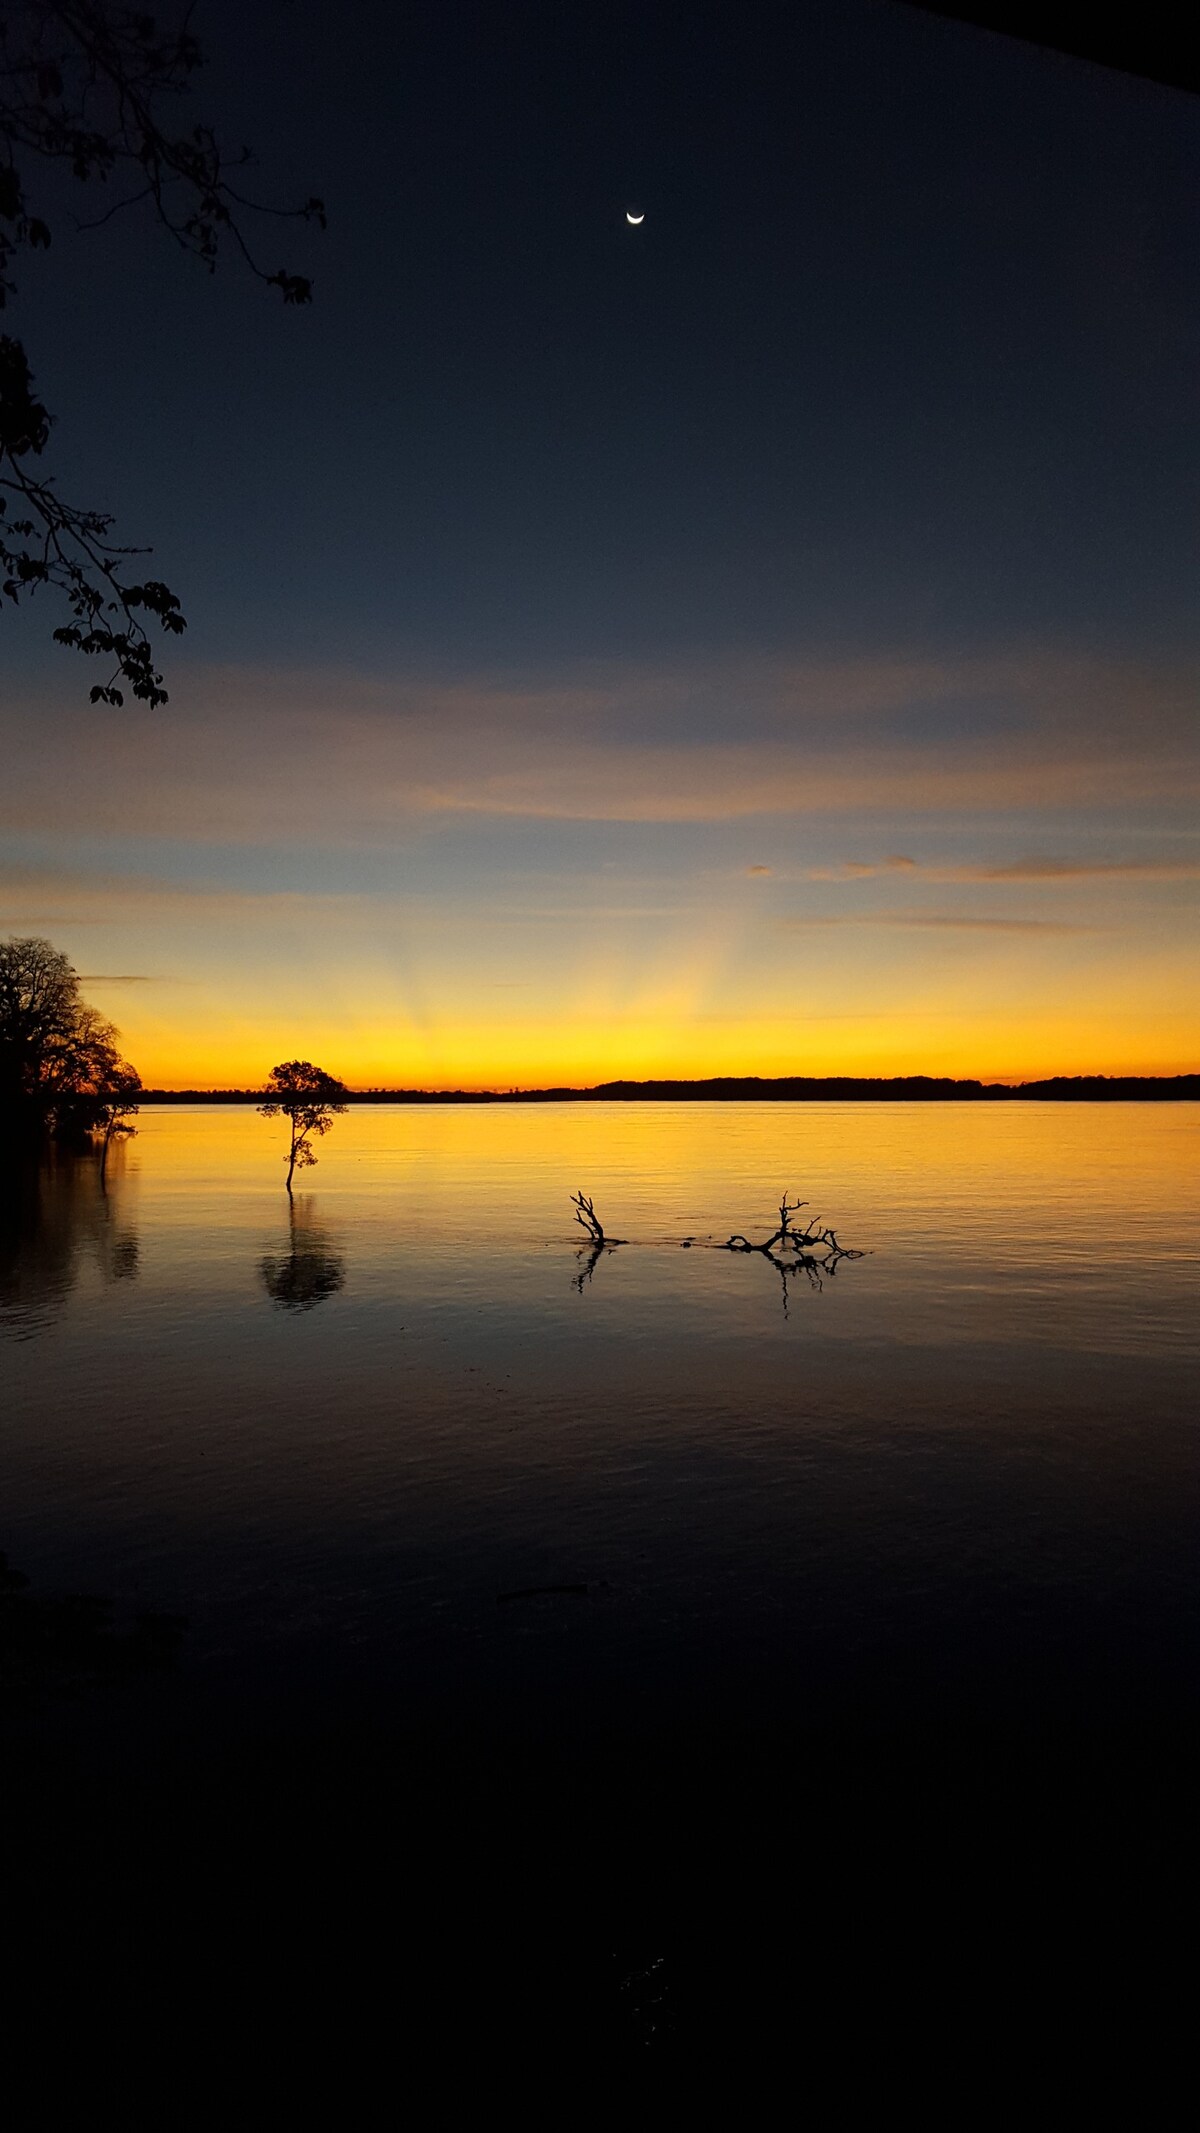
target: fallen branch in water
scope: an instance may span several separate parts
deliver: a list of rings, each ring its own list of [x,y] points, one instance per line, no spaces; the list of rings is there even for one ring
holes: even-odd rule
[[[802,1230],[794,1226],[792,1218],[808,1202],[790,1201],[785,1191],[780,1203],[778,1228],[763,1242],[756,1244],[740,1233],[735,1233],[718,1249],[764,1256],[780,1273],[783,1291],[783,1309],[787,1316],[789,1277],[802,1269],[811,1286],[820,1290],[825,1273],[832,1278],[842,1260],[861,1258],[863,1252],[840,1246],[835,1230],[811,1216]]]
[[[733,1233],[720,1249],[741,1252],[757,1252],[770,1257],[778,1247],[789,1248],[796,1252],[808,1251],[816,1244],[824,1245],[843,1256],[862,1256],[839,1246],[835,1232],[830,1228],[820,1226],[816,1217],[811,1218],[802,1231],[793,1227],[791,1218],[800,1208],[809,1204],[804,1201],[790,1201],[785,1193],[781,1199],[779,1227],[761,1244],[753,1243],[740,1233]]]
[[[787,1284],[790,1277],[803,1270],[813,1288],[821,1288],[823,1274],[834,1275],[841,1261],[864,1257],[863,1251],[841,1246],[834,1229],[811,1216],[802,1229],[792,1219],[809,1202],[790,1200],[785,1191],[781,1199],[778,1226],[762,1243],[755,1243],[741,1233],[734,1233],[723,1243],[705,1242],[710,1249],[763,1256],[781,1273],[785,1316],[787,1309]],[[590,1249],[578,1255],[582,1265],[572,1284],[582,1292],[602,1254],[627,1240],[608,1238],[595,1212],[593,1200],[581,1192],[570,1195],[578,1223],[584,1228]],[[690,1249],[702,1241],[690,1236],[680,1241],[680,1249]]]
[[[587,1254],[580,1253],[581,1268],[573,1283],[582,1292],[585,1283],[590,1280],[596,1264],[603,1253],[627,1241],[608,1237],[595,1211],[592,1199],[581,1192],[568,1195],[576,1209],[576,1220],[584,1229],[590,1246]]]

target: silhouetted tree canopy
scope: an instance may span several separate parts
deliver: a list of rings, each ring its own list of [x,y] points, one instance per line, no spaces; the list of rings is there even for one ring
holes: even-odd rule
[[[330,1132],[334,1114],[345,1113],[347,1091],[340,1081],[306,1060],[294,1060],[274,1066],[269,1076],[266,1091],[267,1100],[258,1108],[267,1119],[283,1114],[290,1122],[290,1144],[285,1160],[288,1164],[286,1188],[290,1195],[295,1169],[315,1166],[317,1159],[310,1142]]]
[[[31,1138],[48,1129],[65,1138],[103,1133],[106,1147],[114,1134],[132,1131],[126,1120],[136,1110],[141,1084],[136,1071],[118,1054],[116,1028],[81,998],[79,977],[66,956],[48,941],[37,937],[0,942],[0,1130]]]
[[[253,275],[293,305],[310,301],[311,282],[281,267],[270,272],[252,249],[244,232],[248,215],[272,214],[325,224],[324,203],[313,197],[294,209],[275,209],[244,194],[239,180],[252,159],[249,149],[228,152],[210,124],[178,129],[179,102],[204,58],[186,12],[180,28],[161,28],[153,16],[106,0],[6,0],[0,16],[0,308],[16,293],[11,270],[18,253],[48,249],[53,232],[38,210],[36,174],[47,163],[66,168],[80,186],[102,187],[110,196],[99,213],[76,226],[94,229],[139,204],[155,216],[172,242],[214,272],[222,247],[232,247]],[[0,593],[13,604],[47,586],[61,597],[73,618],[53,631],[56,642],[112,663],[107,678],[91,689],[91,701],[122,705],[122,681],[136,697],[154,706],[168,701],[147,625],[152,618],[169,635],[185,628],[178,597],[162,580],[131,578],[129,558],[149,552],[115,542],[111,514],[66,502],[40,464],[54,420],[38,397],[27,351],[19,338],[0,337]]]

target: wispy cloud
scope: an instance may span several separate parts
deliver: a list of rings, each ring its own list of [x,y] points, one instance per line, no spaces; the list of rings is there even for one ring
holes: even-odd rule
[[[918,929],[1025,934],[1067,934],[1090,933],[1104,930],[1088,924],[1020,916],[985,916],[962,914],[884,912],[855,914],[820,914],[793,916],[783,922],[790,928],[835,927]]]
[[[1187,676],[1046,651],[1018,657],[906,657],[568,669],[514,680],[190,670],[166,714],[131,707],[122,716],[119,752],[106,713],[9,701],[0,719],[5,768],[0,827],[281,844],[317,836],[328,845],[389,837],[404,823],[449,816],[678,823],[891,810],[930,814],[1103,805],[1200,793],[1194,690]]]
[[[1200,859],[1174,862],[1155,862],[1139,860],[1110,860],[1091,862],[1073,860],[1031,859],[990,867],[960,868],[954,874],[945,869],[938,878],[986,881],[1029,881],[1046,882],[1112,878],[1159,880],[1200,879]]]
[[[905,855],[892,855],[879,862],[867,862],[848,860],[842,863],[840,868],[830,869],[810,870],[808,878],[818,879],[841,878],[869,878],[882,873],[898,871],[910,872],[919,870],[915,861]]]
[[[1111,879],[1148,880],[1200,880],[1200,858],[1168,862],[1118,859],[1093,861],[1047,858],[1032,858],[997,864],[924,864],[894,854],[876,862],[848,860],[837,865],[804,869],[795,878],[817,881],[849,881],[878,878],[902,871],[915,878],[938,883],[1048,883]]]
[[[120,921],[213,924],[359,924],[379,919],[385,912],[411,914],[427,933],[466,904],[473,930],[490,923],[521,921],[543,924],[577,920],[631,922],[679,919],[698,909],[684,893],[672,900],[614,902],[610,883],[607,897],[585,895],[586,883],[573,876],[568,897],[557,880],[539,901],[516,895],[491,896],[482,910],[471,906],[468,894],[458,900],[400,883],[391,888],[335,892],[235,887],[207,880],[179,881],[153,875],[0,863],[0,927],[79,926]],[[164,976],[92,974],[89,982],[129,984],[181,982]]]

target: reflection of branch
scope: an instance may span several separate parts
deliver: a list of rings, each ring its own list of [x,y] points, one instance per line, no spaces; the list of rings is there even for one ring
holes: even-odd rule
[[[791,1259],[783,1259],[774,1251],[765,1247],[749,1247],[761,1252],[778,1271],[781,1277],[783,1313],[788,1316],[788,1280],[802,1270],[806,1274],[810,1287],[819,1292],[823,1287],[823,1276],[833,1278],[842,1259],[858,1259],[865,1255],[860,1251],[839,1247],[820,1255],[799,1251]]]
[[[612,1244],[602,1239],[594,1242],[588,1250],[579,1250],[576,1255],[579,1271],[572,1279],[572,1285],[582,1294],[585,1283],[590,1283],[596,1265],[605,1252],[612,1249]]]

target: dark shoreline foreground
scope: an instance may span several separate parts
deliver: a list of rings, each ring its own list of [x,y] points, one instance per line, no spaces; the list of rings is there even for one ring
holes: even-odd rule
[[[1048,1101],[1200,1101],[1200,1073],[1161,1077],[1111,1077],[1103,1075],[1054,1078],[1012,1085],[920,1076],[879,1078],[861,1077],[717,1077],[701,1080],[619,1080],[585,1088],[557,1087],[532,1089],[435,1091],[401,1088],[347,1089],[344,1100],[352,1104],[476,1104],[562,1102],[799,1101],[928,1101],[1025,1100]],[[262,1102],[261,1089],[145,1089],[139,1093],[139,1104],[242,1104]]]
[[[313,1678],[301,1714],[247,1704],[242,1725],[203,1727],[174,1678],[130,1679],[27,1718],[8,1742],[8,1929],[34,2002],[86,2013],[107,2049],[132,2033],[147,2058],[187,2065],[189,2086],[267,2058],[281,2082],[344,2101],[399,2065],[405,2082],[476,2100],[508,2082],[540,2102],[598,2084],[682,2099],[711,2083],[722,2097],[767,2095],[801,2063],[813,2094],[880,2100],[910,2086],[950,2103],[986,2074],[1001,2087],[1120,2077],[1122,2044],[1170,2033],[1185,1986],[1172,1955],[1188,1929],[1197,1741],[1189,1720],[1163,1712],[1153,1691],[1107,1724],[1066,1709],[1058,1722],[991,1723],[930,1683],[914,1703],[851,1670],[842,1696],[809,1710],[717,1702],[708,1719],[646,1733],[619,1705],[532,1716],[524,1699],[482,1721],[467,1697],[436,1713]]]
[[[844,1338],[800,1309],[781,1349],[739,1317],[733,1349],[699,1354],[704,1312],[649,1320],[639,1298],[656,1293],[630,1255],[630,1301],[567,1287],[567,1250],[532,1239],[572,1313],[608,1308],[591,1342],[556,1350],[562,1320],[523,1317],[528,1282],[504,1279],[506,1209],[434,1266],[420,1335],[428,1225],[338,1305],[297,1312],[252,1267],[293,1231],[277,1175],[274,1218],[252,1179],[243,1251],[203,1190],[163,1278],[149,1209],[141,1274],[127,1258],[119,1164],[104,1199],[90,1157],[50,1163],[51,1186],[78,1177],[73,1219],[21,1243],[41,1295],[64,1296],[63,1236],[90,1272],[75,1327],[5,1348],[5,1366],[44,1405],[32,1428],[12,1418],[4,1528],[16,1571],[0,1594],[4,1929],[9,2035],[36,2039],[38,2095],[119,2093],[134,2130],[196,2115],[374,2128],[381,2096],[436,2124],[514,2098],[533,2127],[589,2127],[603,2104],[663,2100],[662,2119],[770,2126],[784,2105],[835,2128],[916,2105],[934,2133],[1000,2114],[1174,2124],[1189,2062],[1171,2078],[1171,2039],[1190,2044],[1200,1741],[1194,1560],[1196,1445],[1181,1375],[1195,1354],[1168,1262],[1194,1266],[1177,1201],[1143,1190],[1154,1246],[1111,1184],[1109,1309],[1049,1326],[1043,1286],[1078,1217],[1056,1176],[1048,1235],[1019,1179],[1005,1197],[1018,1233],[977,1305],[970,1342],[922,1303],[934,1268],[979,1279],[957,1256],[921,1263],[920,1209],[912,1222],[911,1313],[843,1315]],[[1025,1312],[994,1306],[1026,1258]],[[383,1338],[371,1393],[372,1290]],[[688,1260],[688,1277],[742,1266]]]

